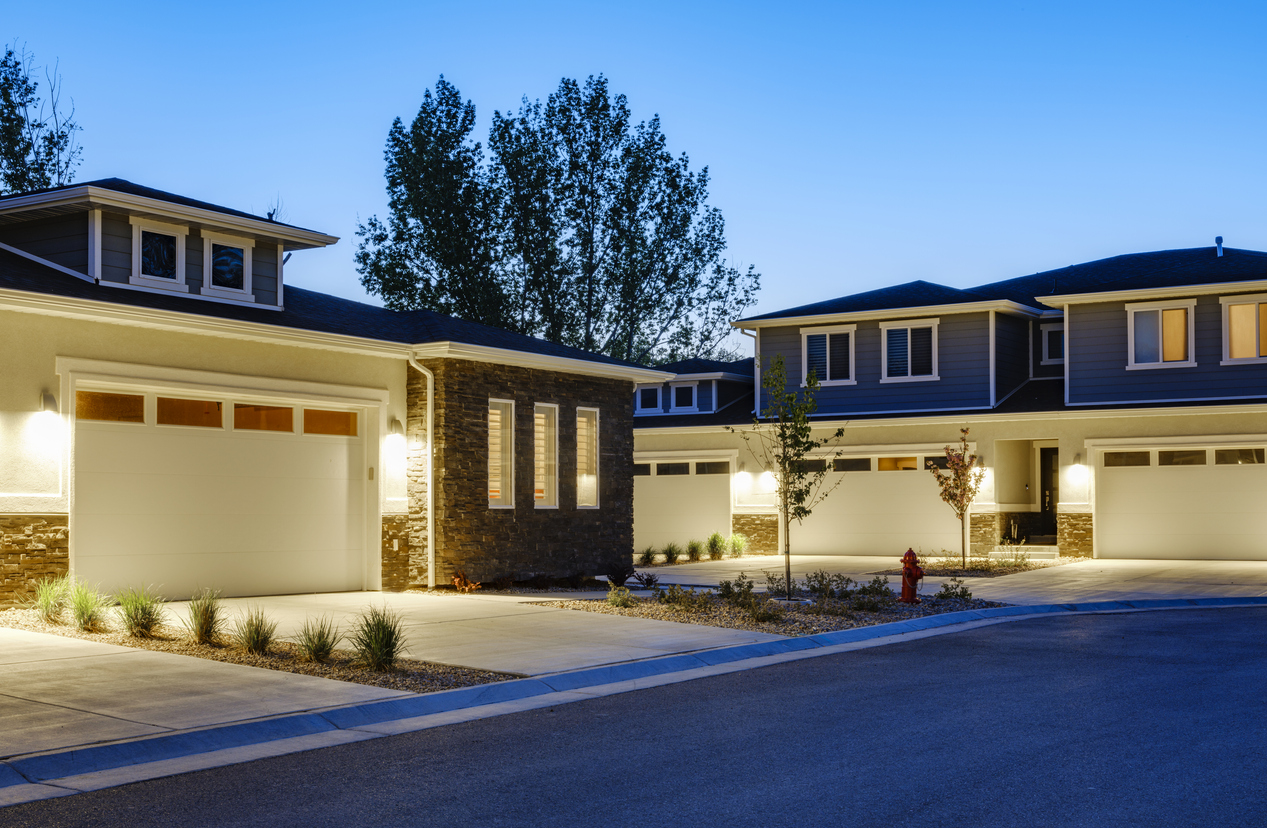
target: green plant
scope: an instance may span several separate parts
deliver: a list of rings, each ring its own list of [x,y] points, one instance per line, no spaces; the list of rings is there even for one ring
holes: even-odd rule
[[[383,671],[392,669],[403,645],[404,632],[402,619],[399,615],[386,607],[369,607],[358,619],[353,628],[349,641],[362,664],[372,670]]]
[[[735,558],[741,557],[745,554],[749,544],[747,536],[741,533],[731,533],[727,541],[727,545],[730,553],[730,557]]]
[[[61,618],[67,604],[70,587],[69,575],[58,577],[47,577],[39,580],[35,587],[35,595],[31,602],[31,606],[36,610],[43,622],[51,624],[61,623]]]
[[[665,562],[670,565],[675,564],[682,555],[682,548],[677,544],[671,542],[664,547],[662,551],[665,558]]]
[[[687,543],[686,552],[688,561],[697,562],[701,560],[704,548],[702,543],[697,540],[692,540]]]
[[[660,604],[673,606],[683,610],[692,612],[704,610],[711,606],[712,590],[697,592],[695,588],[685,589],[678,585],[674,584],[669,586],[668,590],[659,589],[655,590],[654,598]]]
[[[163,621],[165,600],[150,587],[142,586],[138,588],[127,588],[119,592],[115,597],[118,604],[118,615],[127,634],[136,638],[152,638]]]
[[[76,581],[71,585],[68,600],[70,609],[76,625],[83,631],[96,632],[106,627],[105,611],[112,604],[111,599],[84,583]]]
[[[934,598],[944,600],[971,600],[972,593],[962,580],[958,578],[951,578],[943,582],[939,590],[934,596]]]
[[[735,581],[723,580],[719,582],[718,596],[732,605],[740,606],[750,599],[754,595],[755,582],[747,578],[746,573],[740,572]]]
[[[766,570],[762,572],[766,582],[766,592],[770,595],[778,595],[790,597],[800,591],[794,579],[792,582],[790,592],[785,575],[770,570]]]
[[[726,539],[719,532],[714,532],[709,536],[705,542],[705,549],[710,560],[720,560],[724,557],[727,546]]]
[[[784,609],[774,601],[764,596],[754,596],[744,607],[748,612],[751,619],[756,622],[761,623],[778,621],[784,617]]]
[[[656,553],[654,547],[648,547],[639,554],[637,559],[638,565],[646,567],[653,566],[655,561],[655,557]]]
[[[275,635],[278,623],[268,618],[261,607],[249,607],[235,620],[233,636],[234,641],[247,652],[258,655],[265,654]]]
[[[655,589],[658,584],[658,576],[654,573],[635,573],[634,580],[638,583],[640,588],[645,589]]]
[[[631,594],[630,590],[622,586],[613,584],[609,588],[606,600],[609,605],[622,608],[632,607],[636,602],[636,598]]]
[[[860,585],[856,591],[859,595],[884,599],[892,599],[895,597],[893,591],[889,585],[887,576],[877,575],[868,584]]]
[[[192,597],[188,606],[188,620],[185,625],[194,643],[204,645],[214,645],[222,632],[225,621],[219,591],[205,587]]]
[[[327,616],[322,616],[316,620],[306,619],[297,636],[296,643],[303,660],[320,663],[327,662],[342,636],[333,620]]]

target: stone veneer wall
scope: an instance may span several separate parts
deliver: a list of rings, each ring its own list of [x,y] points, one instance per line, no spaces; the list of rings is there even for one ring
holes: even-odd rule
[[[39,516],[23,515],[0,515],[0,607],[18,606],[33,597],[35,584],[43,578],[64,576],[68,571],[68,517],[64,515]]]
[[[632,555],[633,493],[632,384],[628,381],[462,360],[438,359],[421,361],[434,374],[436,383],[434,446],[436,584],[446,584],[459,569],[474,580],[604,574],[613,565],[628,563]],[[411,576],[425,582],[425,479],[426,379],[411,367],[408,382],[407,440],[412,447],[415,433],[420,435],[417,459],[412,448],[408,470],[410,566]],[[487,413],[489,397],[515,400],[514,509],[489,509],[487,500],[488,450]],[[534,404],[558,404],[558,509],[536,509],[533,497]],[[599,471],[599,509],[576,509],[576,407],[594,407],[600,410]]]
[[[1057,513],[1057,540],[1060,556],[1089,557],[1093,555],[1093,516],[1089,513]]]
[[[382,541],[381,545],[382,567],[382,590],[390,592],[398,592],[403,591],[420,583],[413,577],[410,564],[409,519],[408,515],[384,514],[382,518]],[[422,583],[425,587],[425,571]]]
[[[1004,515],[995,511],[985,513],[970,513],[970,526],[969,533],[970,553],[987,554],[998,544],[1004,521]],[[961,543],[956,543],[956,548],[950,551],[958,553]]]
[[[733,531],[744,535],[748,538],[749,544],[747,550],[749,554],[771,554],[779,552],[778,539],[778,516],[767,514],[733,514],[732,519]]]

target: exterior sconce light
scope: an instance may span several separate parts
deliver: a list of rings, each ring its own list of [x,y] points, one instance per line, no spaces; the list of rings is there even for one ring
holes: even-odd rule
[[[39,410],[46,413],[59,414],[59,409],[55,396],[50,392],[41,392],[40,405]]]
[[[397,418],[392,418],[389,423],[388,430],[390,436],[404,437],[404,429],[402,424]]]

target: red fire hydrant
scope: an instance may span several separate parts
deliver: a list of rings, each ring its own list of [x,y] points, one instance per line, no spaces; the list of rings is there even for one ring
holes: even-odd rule
[[[903,568],[902,573],[902,587],[899,601],[913,605],[921,603],[917,595],[918,582],[924,578],[924,571],[920,565],[917,556],[912,549],[908,549],[902,559]]]

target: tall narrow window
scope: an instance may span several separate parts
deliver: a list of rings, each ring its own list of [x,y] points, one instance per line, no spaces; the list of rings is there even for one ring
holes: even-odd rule
[[[1128,367],[1170,367],[1195,364],[1192,354],[1192,319],[1195,302],[1186,301],[1165,306],[1157,305],[1128,305],[1130,335]]]
[[[916,320],[902,323],[882,323],[883,343],[884,348],[882,381],[938,380],[937,359],[937,320]]]
[[[853,339],[856,325],[828,328],[802,328],[802,384],[806,383],[811,371],[821,385],[854,384]]]
[[[551,404],[536,404],[534,411],[534,501],[538,508],[557,508],[557,434],[558,406]]]
[[[1256,296],[1252,297],[1234,297],[1221,299],[1225,313],[1224,322],[1225,360],[1251,360],[1258,361],[1267,357],[1267,301],[1244,302],[1245,299],[1262,299],[1267,297]]]
[[[595,508],[599,506],[599,413],[598,409],[577,408],[577,508]]]
[[[514,402],[490,399],[488,415],[488,492],[489,506],[497,508],[514,508],[513,490],[513,436]]]

